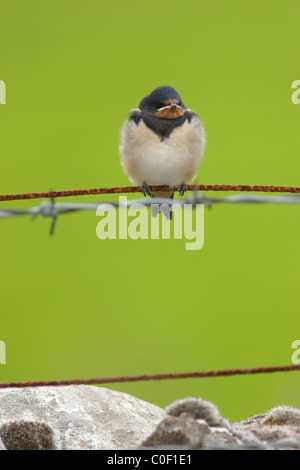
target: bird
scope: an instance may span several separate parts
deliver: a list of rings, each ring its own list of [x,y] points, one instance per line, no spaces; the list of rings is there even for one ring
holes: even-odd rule
[[[184,105],[178,92],[172,86],[159,86],[141,100],[139,106],[130,112],[129,118],[121,128],[120,143],[119,148],[123,170],[133,184],[140,185],[145,196],[147,192],[151,197],[168,198],[173,198],[175,190],[182,196],[187,189],[186,182],[194,180],[199,166],[202,160],[206,145],[206,134],[202,122],[196,113]],[[156,216],[161,210],[168,220],[173,216],[170,208],[163,205],[163,209],[157,209],[157,205],[152,205],[152,216]],[[170,191],[151,191],[150,185],[169,185]]]

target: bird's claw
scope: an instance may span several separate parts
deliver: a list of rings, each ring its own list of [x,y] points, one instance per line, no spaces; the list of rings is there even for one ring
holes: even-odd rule
[[[187,190],[187,185],[188,184],[184,183],[180,185],[179,185],[177,189],[178,191],[180,196],[184,196],[184,195]]]
[[[141,191],[144,195],[145,198],[147,194],[151,196],[151,192],[150,188],[148,184],[144,182],[141,186]]]

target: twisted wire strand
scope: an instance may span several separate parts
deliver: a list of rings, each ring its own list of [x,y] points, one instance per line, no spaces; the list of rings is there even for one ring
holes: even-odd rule
[[[220,370],[190,372],[178,373],[150,374],[123,376],[95,378],[59,380],[45,381],[5,382],[7,383],[0,383],[0,388],[15,388],[32,387],[55,386],[82,385],[97,385],[113,383],[119,383],[158,380],[165,380],[195,378],[202,378],[227,376],[242,375],[250,375],[257,374],[281,372],[296,371],[300,370],[300,364],[293,364],[291,365],[249,368],[245,368]]]
[[[133,193],[143,192],[141,186],[127,186],[125,187],[110,187],[94,188],[71,190],[52,191],[44,192],[36,192],[0,195],[0,201],[7,201],[29,199],[66,197],[87,195],[110,194]],[[196,184],[194,185],[187,185],[187,191],[228,191],[251,192],[270,192],[274,193],[278,192],[283,193],[300,193],[300,187],[286,186],[262,185],[250,185],[216,184],[212,185],[208,184]],[[166,191],[170,190],[169,186],[164,185],[162,186],[150,186],[151,191]]]

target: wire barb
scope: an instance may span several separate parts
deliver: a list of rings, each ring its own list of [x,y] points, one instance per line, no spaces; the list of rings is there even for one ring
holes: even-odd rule
[[[192,196],[178,199],[155,198],[154,202],[152,198],[142,199],[131,199],[126,201],[126,203],[120,202],[101,202],[83,203],[69,202],[57,203],[52,195],[51,202],[43,201],[38,205],[21,210],[19,209],[0,209],[0,218],[8,218],[17,217],[23,215],[32,215],[34,219],[39,215],[46,217],[51,217],[52,221],[50,229],[50,235],[53,235],[57,220],[59,215],[81,211],[96,211],[101,205],[106,212],[113,208],[128,208],[140,204],[147,206],[154,204],[167,204],[171,206],[175,203],[180,206],[195,209],[198,204],[203,204],[208,207],[212,207],[215,204],[225,203],[232,204],[266,203],[279,204],[300,204],[300,195],[290,195],[292,194],[278,196],[256,195],[232,195],[220,198],[208,198],[201,194],[194,192]]]

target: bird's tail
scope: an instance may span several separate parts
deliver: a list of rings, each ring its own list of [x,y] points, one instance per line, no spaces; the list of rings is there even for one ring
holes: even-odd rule
[[[165,204],[155,204],[154,200],[153,203],[151,207],[151,211],[152,217],[156,217],[161,212],[164,214],[167,219],[168,220],[172,220],[172,209],[169,205]],[[157,191],[159,192],[152,193],[152,199],[158,198],[162,198],[173,199],[174,195],[174,191]]]

